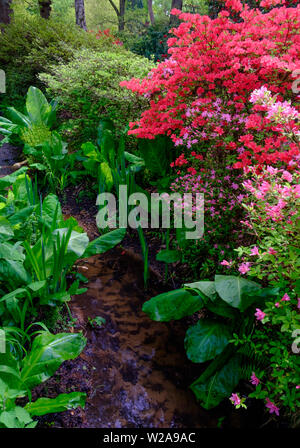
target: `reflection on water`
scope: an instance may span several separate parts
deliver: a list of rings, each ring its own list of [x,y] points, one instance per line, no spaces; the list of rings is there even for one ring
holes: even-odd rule
[[[89,278],[88,291],[83,295],[74,297],[71,303],[72,314],[78,318],[79,326],[86,326],[88,319],[100,316],[106,318],[106,324],[103,328],[87,330],[88,344],[82,356],[93,370],[91,381],[93,390],[88,399],[84,418],[86,426],[93,427],[216,427],[217,417],[210,412],[202,410],[196,402],[192,393],[188,390],[188,386],[197,375],[198,366],[192,364],[186,358],[183,346],[184,332],[182,323],[165,324],[152,322],[141,310],[142,304],[145,300],[141,287],[142,267],[136,260],[127,254],[123,255],[116,250],[103,256],[93,257],[80,265],[79,271]]]

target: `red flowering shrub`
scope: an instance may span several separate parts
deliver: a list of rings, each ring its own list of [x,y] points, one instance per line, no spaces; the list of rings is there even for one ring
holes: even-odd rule
[[[123,42],[121,41],[113,35],[110,29],[107,29],[103,30],[98,30],[95,36],[97,40],[98,39],[103,39],[110,40],[113,44],[118,45],[123,45]],[[89,32],[93,33],[95,32],[91,31]]]
[[[240,22],[233,22],[229,17],[229,12],[224,9],[214,21],[208,17],[173,11],[182,21],[179,27],[171,32],[176,36],[168,40],[170,58],[161,63],[149,73],[148,77],[142,80],[133,78],[129,81],[123,81],[121,85],[151,100],[151,107],[143,113],[140,120],[131,124],[129,133],[141,138],[153,139],[158,134],[168,134],[176,145],[192,146],[202,144],[204,139],[218,152],[243,154],[237,167],[242,167],[254,163],[288,162],[299,153],[299,145],[292,143],[287,150],[285,136],[276,124],[270,125],[261,114],[261,110],[256,106],[251,111],[250,95],[253,90],[266,86],[272,94],[277,94],[278,101],[296,100],[298,96],[292,91],[293,71],[300,67],[300,4],[295,8],[278,7],[264,14],[258,9],[250,9],[247,5],[243,6],[239,0],[227,0],[225,5],[239,14]],[[263,154],[276,152],[276,157],[267,158]],[[277,0],[267,3],[282,3]]]

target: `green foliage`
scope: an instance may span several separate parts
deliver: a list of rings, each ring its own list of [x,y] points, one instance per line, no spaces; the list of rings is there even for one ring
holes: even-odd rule
[[[9,344],[7,344],[7,353],[0,354],[1,369],[0,370],[0,427],[14,428],[35,427],[37,423],[32,420],[32,416],[37,416],[44,415],[48,413],[59,412],[85,405],[85,394],[77,392],[69,394],[62,394],[53,399],[45,398],[41,398],[31,403],[31,390],[36,386],[50,378],[56,371],[64,361],[76,358],[81,352],[85,346],[86,340],[80,333],[76,334],[60,333],[55,335],[43,330],[39,335],[34,338],[29,352],[21,359],[15,358],[8,350],[10,349]],[[16,405],[16,399],[26,397],[30,400],[23,408]]]
[[[132,77],[144,77],[154,65],[143,57],[135,56],[115,44],[113,50],[100,52],[85,49],[76,52],[72,61],[68,63],[62,63],[51,67],[51,74],[42,74],[38,77],[47,84],[49,94],[53,97],[59,97],[62,108],[72,117],[64,125],[64,133],[70,137],[76,137],[81,142],[96,139],[96,130],[100,118],[108,118],[112,120],[119,131],[124,129],[128,122],[138,117],[143,109],[147,107],[148,101],[133,94],[120,87],[119,82]]]
[[[26,321],[30,315],[35,315],[35,311],[38,305],[56,307],[70,300],[71,295],[83,293],[78,287],[78,280],[68,287],[66,279],[68,273],[77,259],[91,256],[109,250],[121,241],[125,235],[125,229],[119,229],[98,238],[90,243],[87,235],[74,218],[64,220],[58,198],[52,194],[46,196],[44,200],[40,201],[35,187],[25,174],[16,173],[13,179],[12,190],[1,196],[0,207],[0,238],[2,242],[0,253],[0,285],[4,294],[0,301],[1,320],[7,325],[13,322],[17,324],[24,330]],[[4,176],[0,183],[0,189],[7,187],[7,180]],[[11,182],[13,176],[8,177]]]
[[[61,63],[66,63],[72,59],[74,54],[74,49],[86,48],[91,50],[102,49],[111,44],[101,39],[97,40],[93,35],[82,30],[74,24],[67,24],[60,20],[45,20],[36,15],[27,14],[25,19],[21,15],[16,14],[14,21],[9,25],[5,27],[5,32],[0,34],[0,68],[5,68],[7,83],[7,93],[0,97],[3,106],[13,104],[17,107],[21,107],[25,95],[30,85],[42,86],[37,76],[41,72],[47,72],[50,65]]]
[[[264,311],[265,317],[260,325],[255,328],[251,340],[247,342],[250,350],[260,357],[265,359],[265,365],[261,365],[255,372],[260,381],[256,388],[249,396],[258,399],[264,399],[268,398],[280,408],[280,413],[288,417],[290,421],[299,418],[300,394],[299,390],[300,366],[299,350],[300,320],[298,300],[294,291],[288,291],[288,301],[280,300],[284,297],[283,292],[276,294],[265,302]]]
[[[160,178],[165,177],[169,170],[170,164],[174,155],[174,147],[171,141],[168,137],[164,136],[159,136],[154,139],[139,139],[139,151],[145,162],[146,167],[155,178],[160,177]]]
[[[191,294],[185,289],[180,289],[171,291],[159,295],[146,302],[143,306],[143,310],[152,320],[159,321],[165,321],[176,320],[191,315],[200,310],[203,306],[203,301],[199,295],[196,296]]]
[[[230,395],[243,375],[243,363],[249,361],[239,351],[243,344],[234,342],[237,335],[241,338],[247,338],[252,333],[254,324],[254,304],[261,303],[275,291],[264,290],[256,283],[233,276],[216,276],[214,281],[202,281],[186,284],[185,288],[161,294],[147,301],[143,306],[143,311],[147,313],[152,320],[159,321],[167,321],[191,315],[203,308],[207,309],[213,314],[214,318],[202,318],[187,330],[185,340],[185,347],[188,358],[193,362],[200,363],[211,361],[209,365],[191,387],[196,396],[200,401],[202,406],[207,409],[217,406],[222,400]]]
[[[105,252],[120,242],[126,233],[126,229],[119,229],[101,236],[90,243],[86,234],[74,218],[64,219],[58,198],[53,193],[40,200],[37,189],[37,183],[33,183],[27,175],[25,167],[16,172],[0,179],[0,324],[1,334],[5,334],[5,353],[0,353],[0,427],[16,428],[33,427],[37,424],[31,417],[85,406],[85,394],[78,392],[62,394],[55,398],[41,398],[31,403],[31,390],[51,377],[64,361],[76,358],[84,348],[87,340],[80,334],[68,333],[50,334],[43,322],[33,322],[44,307],[48,310],[59,307],[69,301],[72,295],[84,293],[85,289],[79,289],[79,279],[67,284],[67,276],[76,260]],[[24,407],[16,405],[16,399],[26,397],[30,400]],[[41,326],[44,331],[32,331],[35,325]]]
[[[31,86],[28,90],[26,97],[26,101],[25,114],[18,111],[13,107],[8,107],[7,110],[8,119],[0,116],[0,132],[4,134],[5,138],[1,142],[2,145],[8,141],[11,137],[14,134],[18,135],[23,143],[35,146],[42,143],[51,138],[51,134],[50,130],[53,126],[56,120],[56,111],[57,103],[53,102],[49,103],[43,94],[38,88]]]
[[[131,43],[130,50],[137,54],[145,57],[156,62],[164,59],[167,55],[168,51],[167,40],[172,36],[169,34],[170,26],[168,25],[161,26],[160,24],[151,26],[140,36],[135,41]]]

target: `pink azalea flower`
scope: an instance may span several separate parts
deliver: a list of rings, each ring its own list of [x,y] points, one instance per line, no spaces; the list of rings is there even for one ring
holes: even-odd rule
[[[257,246],[255,246],[255,247],[251,249],[251,254],[252,256],[259,255],[259,250]]]
[[[270,414],[275,413],[278,417],[279,415],[279,409],[274,403],[269,400],[269,398],[267,398],[266,401],[267,402],[266,406],[269,410]]]
[[[268,253],[272,255],[274,255],[278,252],[271,247],[270,249],[269,247]]]
[[[300,298],[296,299],[298,300],[297,308],[300,309]]]
[[[230,266],[230,263],[228,261],[224,260],[220,263],[220,264],[224,266]]]
[[[241,402],[241,400],[238,394],[235,393],[234,392],[230,398],[230,401],[236,406],[240,404]]]
[[[275,305],[275,307],[279,308],[280,305],[279,302],[276,302]]]
[[[285,293],[281,300],[282,301],[290,301],[290,298],[287,293]]]
[[[287,171],[284,171],[282,175],[282,178],[288,181],[288,182],[292,182],[293,178],[292,174]]]
[[[254,372],[253,371],[251,377],[250,381],[253,385],[257,386],[260,382],[260,381],[256,376]]]
[[[266,314],[267,313],[265,313],[261,310],[257,308],[256,307],[256,311],[255,315],[257,319],[257,320],[261,321],[265,318]]]
[[[244,263],[242,263],[239,267],[238,269],[241,274],[246,274],[250,269],[250,263],[248,262]]]

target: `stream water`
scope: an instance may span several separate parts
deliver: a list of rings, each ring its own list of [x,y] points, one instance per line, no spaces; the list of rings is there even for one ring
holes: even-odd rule
[[[87,293],[74,298],[71,303],[72,314],[78,318],[78,325],[87,329],[86,334],[88,341],[87,347],[82,356],[92,369],[91,381],[93,385],[93,391],[88,398],[84,415],[85,425],[93,427],[217,427],[216,415],[202,410],[196,402],[192,393],[187,388],[195,374],[195,366],[187,361],[183,346],[184,332],[181,323],[168,324],[152,322],[141,310],[145,297],[142,290],[142,266],[133,255],[115,250],[105,255],[89,259],[79,269],[89,280]],[[86,327],[87,319],[99,316],[106,318],[106,324],[98,330]]]

